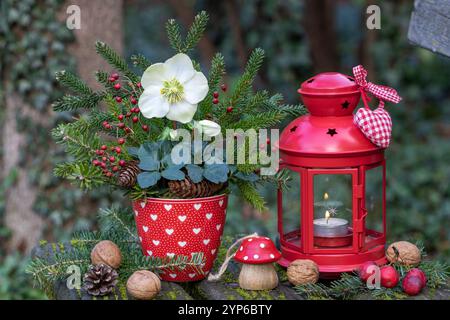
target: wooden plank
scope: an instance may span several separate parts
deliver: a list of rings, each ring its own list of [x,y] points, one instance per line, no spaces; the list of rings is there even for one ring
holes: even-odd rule
[[[412,43],[445,56],[450,57],[450,1],[446,0],[415,0],[414,9],[412,13],[408,33],[408,38]]]

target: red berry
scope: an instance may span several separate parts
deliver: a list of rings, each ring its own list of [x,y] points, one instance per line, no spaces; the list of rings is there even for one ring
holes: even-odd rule
[[[105,129],[109,129],[108,130],[112,128],[110,124],[107,124],[105,127]]]
[[[402,287],[404,292],[409,295],[412,296],[418,295],[420,293],[424,286],[424,284],[420,276],[412,275],[406,275],[402,282]]]
[[[104,151],[100,150],[96,150],[96,152],[95,150],[96,154],[100,156],[104,154]]]
[[[121,88],[121,84],[120,83],[116,83],[114,86],[115,91],[116,90],[120,90]]]
[[[132,118],[133,123],[137,123],[139,120],[140,119],[136,116]]]
[[[143,87],[142,86],[140,82],[139,82],[135,85],[139,88]]]
[[[131,112],[127,112],[126,115],[127,118],[131,116],[132,113]]]
[[[270,144],[271,141],[268,137],[266,140],[266,144]]]
[[[368,261],[361,265],[360,266],[358,269],[358,273],[361,280],[365,282],[369,279],[369,277],[375,273],[375,267],[377,267],[377,265],[376,263],[372,261]]]
[[[131,97],[130,100],[131,103],[135,105],[136,104],[138,103],[137,99],[135,97]]]
[[[221,86],[221,90],[225,92],[227,91],[227,87],[226,84],[222,84]]]
[[[109,123],[107,121],[103,121],[102,125],[104,126],[102,127],[106,127]]]
[[[106,157],[102,157],[102,161],[105,162],[107,161],[107,158]]]
[[[219,102],[220,101],[216,98],[214,98],[212,102],[214,104],[218,104]]]
[[[119,78],[119,74],[118,73],[114,73],[110,76],[116,80],[120,79]]]
[[[122,121],[124,119],[124,115],[123,114],[119,114],[121,115],[118,115],[118,120]]]
[[[128,127],[127,126],[124,130],[126,133],[130,133],[131,131],[132,130]]]
[[[142,125],[142,129],[145,131],[148,131],[149,129],[147,125]]]
[[[219,96],[219,94],[216,90],[213,94],[213,98],[218,98]]]
[[[115,150],[116,153],[120,154],[121,152],[121,148],[120,147],[116,147]]]
[[[121,129],[125,128],[125,123],[121,122],[119,124],[118,122],[118,127]]]
[[[408,272],[406,276],[416,276],[420,277],[423,283],[424,287],[426,286],[427,279],[425,274],[421,269],[417,268],[413,268]]]
[[[123,138],[119,138],[118,141],[119,144],[124,144],[125,143],[125,139]]]
[[[398,283],[400,278],[398,273],[396,269],[394,267],[390,266],[385,266],[380,269],[381,283],[381,285],[386,288],[394,288]]]
[[[116,96],[118,97],[115,97],[116,102],[121,103],[122,102],[122,98],[120,96]]]
[[[231,113],[233,111],[233,107],[232,106],[228,106],[230,107],[227,107],[226,111],[227,113]]]
[[[95,166],[97,166],[101,163],[96,159],[95,158],[92,162],[92,164]]]
[[[102,168],[106,168],[106,164],[104,162],[100,162],[100,167]]]
[[[125,160],[120,160],[119,163],[119,165],[123,167],[123,165],[124,167],[126,163]]]
[[[115,162],[115,160],[116,160],[114,156],[110,156],[109,159],[110,162]]]
[[[107,148],[107,146],[106,145],[102,145],[101,148],[101,150],[106,150]]]
[[[107,172],[106,175],[108,177],[112,177],[113,174],[111,172]]]
[[[119,169],[119,167],[117,166],[113,166],[112,170],[113,172],[117,172]]]

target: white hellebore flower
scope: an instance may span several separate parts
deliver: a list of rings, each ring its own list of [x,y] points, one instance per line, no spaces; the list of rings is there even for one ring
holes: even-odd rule
[[[209,89],[207,80],[203,73],[195,71],[191,60],[186,54],[180,53],[162,63],[156,63],[147,68],[141,79],[141,83],[144,90],[139,99],[139,107],[144,117],[149,118],[159,118],[166,117],[171,120],[177,121],[183,123],[187,123],[191,121],[197,109],[197,104],[204,99],[207,94]]]
[[[220,125],[212,121],[208,120],[202,120],[194,123],[194,127],[201,133],[205,135],[205,136],[212,137],[216,136],[221,133],[221,129]]]

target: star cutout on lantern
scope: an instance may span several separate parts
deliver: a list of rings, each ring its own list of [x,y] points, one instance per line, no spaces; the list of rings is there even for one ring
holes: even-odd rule
[[[341,105],[343,109],[347,109],[349,107],[350,103],[346,100],[345,102],[341,104]]]
[[[290,132],[295,132],[297,128],[297,126],[293,126],[290,130]]]
[[[336,134],[338,134],[335,128],[329,128],[327,134],[330,134],[328,135],[332,136]]]

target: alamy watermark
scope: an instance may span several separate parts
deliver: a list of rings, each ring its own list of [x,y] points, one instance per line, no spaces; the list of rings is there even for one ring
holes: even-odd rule
[[[366,20],[366,26],[369,30],[373,30],[375,29],[380,30],[381,28],[381,10],[379,6],[377,5],[369,5],[366,10],[366,14],[369,15]]]
[[[69,30],[81,29],[81,10],[79,6],[77,5],[71,5],[67,7],[66,12],[68,16],[66,20],[66,25]]]

